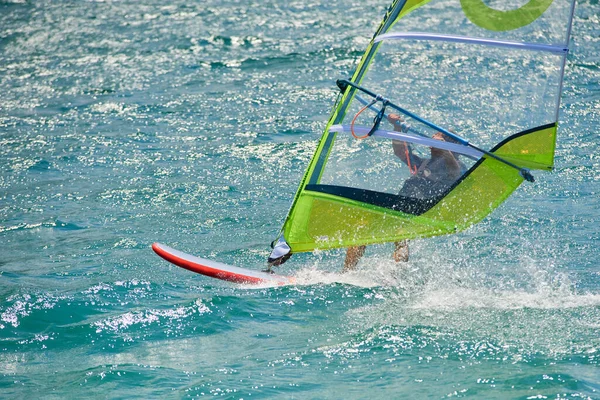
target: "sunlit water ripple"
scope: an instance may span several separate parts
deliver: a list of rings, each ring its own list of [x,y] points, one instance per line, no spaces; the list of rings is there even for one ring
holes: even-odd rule
[[[458,235],[413,242],[411,262],[399,268],[389,260],[390,246],[371,246],[357,273],[340,274],[342,251],[298,255],[281,270],[297,276],[299,285],[283,287],[240,287],[198,276],[167,264],[152,253],[149,246],[156,240],[201,256],[256,269],[261,268],[336,97],[335,79],[349,76],[388,4],[370,0],[351,4],[344,2],[146,2],[0,1],[0,241],[5,246],[0,258],[0,386],[3,398],[125,398],[219,396],[230,398],[439,398],[443,397],[516,398],[600,398],[600,275],[597,219],[600,172],[597,127],[600,122],[600,4],[592,0],[578,2],[565,84],[555,172],[537,175],[535,185],[526,185],[482,223]]]

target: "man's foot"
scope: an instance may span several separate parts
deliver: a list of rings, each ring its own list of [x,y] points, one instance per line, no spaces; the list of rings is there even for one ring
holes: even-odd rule
[[[393,258],[395,262],[408,262],[409,258],[409,252],[408,241],[404,240],[400,242],[395,242],[395,248],[393,254]]]
[[[357,246],[355,247],[349,247],[347,250],[344,266],[342,272],[347,272],[355,269],[360,259],[364,254],[367,246]]]

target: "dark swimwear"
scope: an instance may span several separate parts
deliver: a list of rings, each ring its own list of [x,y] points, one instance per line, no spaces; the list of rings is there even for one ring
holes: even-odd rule
[[[456,181],[459,177],[451,173],[444,158],[428,159],[422,159],[414,155],[411,159],[411,164],[417,166],[417,174],[406,180],[399,194],[400,196],[422,199],[432,199],[446,192]],[[463,163],[459,161],[461,169],[461,175],[466,169]]]

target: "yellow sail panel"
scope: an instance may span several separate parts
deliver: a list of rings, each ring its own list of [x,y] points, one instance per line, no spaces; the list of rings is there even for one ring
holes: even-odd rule
[[[506,159],[528,168],[535,169],[544,169],[549,170],[553,169],[556,142],[557,124],[555,123],[537,130],[532,134],[524,134],[513,139],[501,148],[497,153]]]

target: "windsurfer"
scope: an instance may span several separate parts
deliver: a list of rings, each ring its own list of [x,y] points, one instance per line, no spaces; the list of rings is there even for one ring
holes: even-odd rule
[[[462,174],[466,169],[465,165],[458,159],[457,155],[447,150],[430,147],[430,158],[422,158],[412,153],[409,145],[405,142],[393,140],[392,144],[395,155],[410,169],[413,176],[406,180],[398,195],[420,199],[426,199],[431,198],[447,190]],[[344,264],[344,272],[355,269],[360,259],[364,254],[366,246],[356,246],[348,248]],[[396,262],[407,262],[409,257],[408,241],[404,240],[394,243],[395,247],[392,256]],[[391,114],[386,117],[396,131],[401,131],[402,117],[396,114]],[[436,140],[454,142],[451,138],[441,132],[437,132],[431,137]]]

